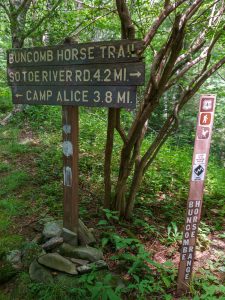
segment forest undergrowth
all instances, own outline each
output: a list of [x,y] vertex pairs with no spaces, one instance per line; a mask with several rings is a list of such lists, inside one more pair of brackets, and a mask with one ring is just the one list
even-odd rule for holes
[[[136,200],[134,215],[130,222],[120,220],[116,212],[103,209],[103,158],[106,134],[106,110],[80,109],[80,159],[79,163],[80,179],[80,216],[87,226],[94,228],[100,246],[103,250],[110,272],[92,273],[80,276],[79,279],[64,281],[50,285],[33,283],[29,278],[28,267],[36,252],[35,242],[30,246],[38,232],[38,227],[49,218],[62,219],[62,160],[61,137],[61,108],[43,106],[41,107],[27,107],[24,112],[16,115],[8,125],[0,127],[0,239],[0,265],[1,269],[0,280],[1,284],[0,299],[113,299],[176,299],[176,280],[179,257],[189,183],[193,145],[183,142],[177,143],[173,137],[164,145],[154,163],[146,175]],[[194,275],[190,288],[191,294],[178,299],[225,299],[225,289],[223,285],[225,277],[224,253],[225,239],[224,224],[225,170],[216,155],[212,153],[210,158],[205,189],[202,218],[199,232]],[[27,262],[23,270],[18,273],[7,264],[5,257],[12,250],[29,248]],[[116,136],[113,156],[112,177],[114,185],[117,173],[118,146],[121,142],[118,135]],[[124,118],[125,125],[132,113],[127,113]],[[149,141],[153,138],[151,130],[147,133]]]

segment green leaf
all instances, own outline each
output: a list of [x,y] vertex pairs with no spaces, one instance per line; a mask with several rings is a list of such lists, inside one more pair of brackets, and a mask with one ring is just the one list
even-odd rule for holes
[[117,296],[113,290],[112,289],[108,289],[107,292],[107,293],[109,300],[121,300],[121,298]]
[[101,241],[103,249],[106,245],[107,245],[110,240],[109,238],[103,238]]
[[104,225],[108,225],[108,222],[105,220],[100,220],[97,225],[99,226]]
[[169,288],[171,284],[171,282],[168,277],[164,276],[162,276],[162,279],[167,288]]

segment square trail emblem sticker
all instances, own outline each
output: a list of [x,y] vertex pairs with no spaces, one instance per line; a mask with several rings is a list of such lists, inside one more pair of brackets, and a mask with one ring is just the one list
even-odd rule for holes
[[195,164],[193,165],[192,176],[192,181],[200,181],[204,180],[205,172],[205,164]]
[[201,113],[200,118],[200,125],[209,125],[211,122],[211,113]]
[[210,128],[211,127],[199,126],[197,130],[197,135],[198,139],[207,139],[209,138]]
[[214,103],[214,99],[212,98],[203,98],[201,101],[201,112],[211,112],[213,111]]

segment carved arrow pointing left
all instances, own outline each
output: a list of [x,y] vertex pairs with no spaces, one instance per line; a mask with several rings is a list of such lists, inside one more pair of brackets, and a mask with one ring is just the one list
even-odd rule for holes
[[15,94],[16,98],[22,97],[24,95],[20,94],[16,94],[16,96]]

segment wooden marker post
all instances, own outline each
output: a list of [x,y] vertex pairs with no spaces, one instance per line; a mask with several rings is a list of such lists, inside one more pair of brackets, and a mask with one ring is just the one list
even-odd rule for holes
[[178,276],[178,294],[181,294],[189,290],[189,284],[193,268],[198,227],[200,221],[202,204],[204,185],[204,181],[207,168],[209,153],[212,130],[214,115],[216,101],[216,97],[213,95],[202,95],[200,101],[198,120],[192,164],[192,172],[190,182],[190,186],[189,195],[187,203],[187,209],[185,226],[183,236]]
[[[63,227],[70,230],[75,233],[77,237],[75,244],[78,242],[79,210],[79,172],[78,168],[79,156],[79,106],[74,107],[65,105],[67,106],[62,106],[62,115],[63,137],[63,205],[64,209],[63,220]],[[65,41],[65,45],[77,44],[77,42],[70,39]]]
[[63,179],[64,191],[64,201],[63,199],[64,206],[63,227],[72,231],[77,234],[78,232],[78,221],[79,199],[78,174],[79,146],[78,148],[79,126],[79,118],[78,107],[64,106],[62,107],[63,137],[63,160],[64,164],[63,169],[64,181]]

